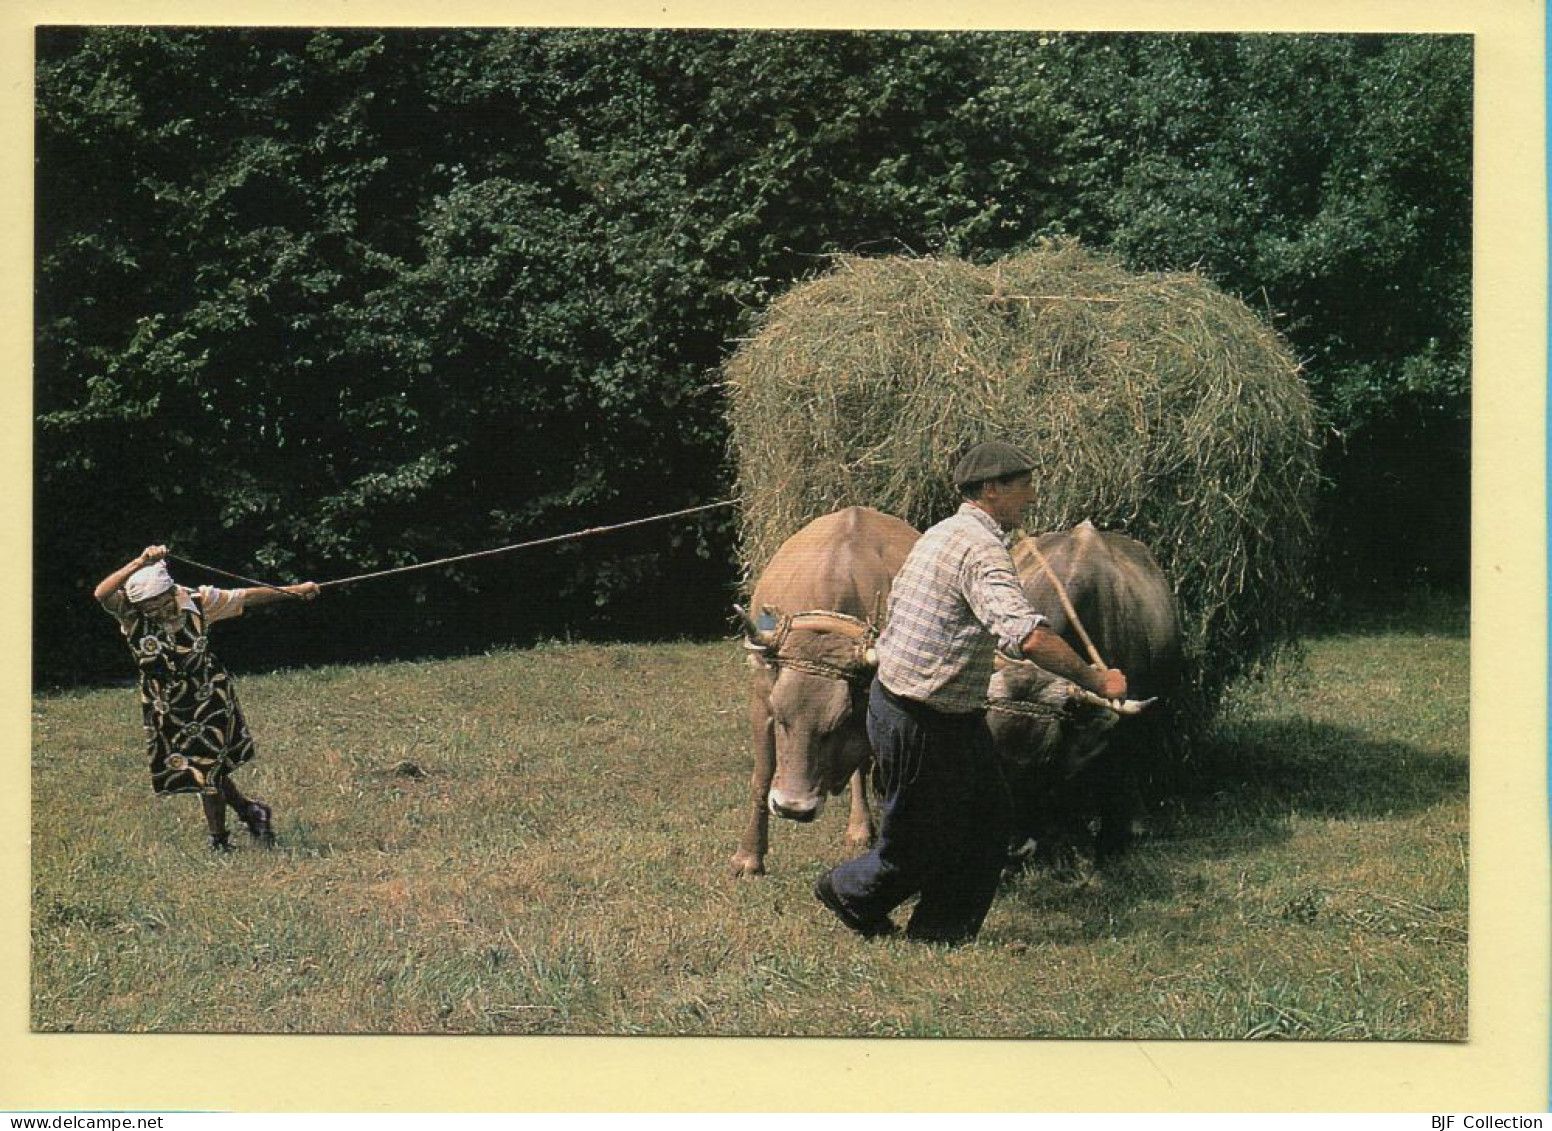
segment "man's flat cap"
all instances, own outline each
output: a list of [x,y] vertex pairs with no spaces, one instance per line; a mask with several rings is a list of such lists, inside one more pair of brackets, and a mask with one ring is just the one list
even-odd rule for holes
[[962,490],[971,485],[1034,470],[1034,461],[1022,451],[1010,444],[997,441],[989,441],[977,445],[969,450],[954,469],[953,480],[956,489]]

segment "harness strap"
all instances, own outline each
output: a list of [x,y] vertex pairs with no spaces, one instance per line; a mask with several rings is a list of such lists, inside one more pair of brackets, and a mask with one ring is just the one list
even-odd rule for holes
[[[873,624],[847,614],[826,610],[811,610],[794,614],[779,613],[777,626],[771,631],[767,645],[746,643],[746,647],[771,667],[786,668],[862,686],[871,680],[874,665],[865,660],[878,633]],[[843,665],[786,654],[784,649],[793,630],[836,634],[852,641],[856,646],[856,654],[861,662]],[[765,612],[777,612],[767,606]]]
[[794,613],[790,618],[790,628],[833,632],[854,640],[871,640],[878,635],[872,624],[846,614],[822,610]]
[[806,673],[839,680],[861,686],[872,679],[872,667],[858,665],[850,667],[790,656],[772,656],[766,660],[770,666],[801,671]]

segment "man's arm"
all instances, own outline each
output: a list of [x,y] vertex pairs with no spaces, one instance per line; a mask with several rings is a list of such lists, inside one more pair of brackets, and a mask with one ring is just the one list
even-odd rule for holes
[[1021,643],[1020,650],[1025,657],[1040,667],[1074,683],[1106,699],[1124,699],[1128,684],[1120,669],[1101,669],[1085,663],[1061,637],[1042,625],[1038,627]]
[[[1060,636],[1046,628],[1046,619],[1032,607],[1020,583],[1010,555],[1001,547],[968,553],[963,577],[964,595],[978,619],[998,639],[1000,647],[1011,655],[1016,640],[1018,652],[1039,666],[1106,699],[1124,698],[1127,685],[1123,673],[1115,669],[1098,669],[1084,662]],[[1018,635],[1032,623],[1036,626],[1020,639]]]

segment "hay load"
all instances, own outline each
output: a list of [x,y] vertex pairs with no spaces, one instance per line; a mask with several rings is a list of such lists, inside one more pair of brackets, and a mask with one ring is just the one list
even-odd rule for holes
[[1225,686],[1291,637],[1302,609],[1317,456],[1315,408],[1288,348],[1255,314],[1196,274],[1134,274],[1107,257],[1062,240],[981,267],[953,259],[846,257],[832,271],[776,300],[727,366],[733,448],[742,510],[742,566],[752,579],[784,539],[821,514],[852,504],[870,505],[925,529],[958,506],[947,472],[966,447],[986,438],[1019,442],[1038,462],[1032,532],[1066,528],[1086,519],[1144,542],[1157,555],[1179,598],[1191,693],[1179,706],[1187,719],[1206,720]]

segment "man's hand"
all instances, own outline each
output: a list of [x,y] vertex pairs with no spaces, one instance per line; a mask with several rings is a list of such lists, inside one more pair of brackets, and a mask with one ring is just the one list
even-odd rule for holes
[[142,567],[154,564],[166,558],[168,552],[166,545],[148,545],[136,559]]
[[287,591],[304,600],[314,600],[321,594],[320,586],[315,582],[310,581],[288,587]]
[[1113,700],[1124,699],[1127,691],[1127,681],[1122,670],[1113,669],[1097,669],[1095,683],[1090,689],[1103,698]]

